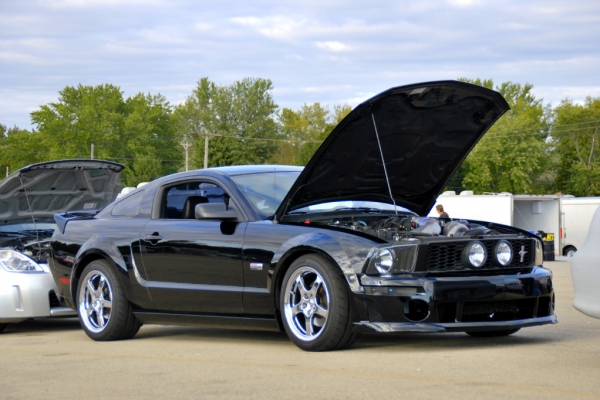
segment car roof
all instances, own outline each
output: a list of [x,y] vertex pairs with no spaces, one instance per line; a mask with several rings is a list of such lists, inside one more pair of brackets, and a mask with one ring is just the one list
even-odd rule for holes
[[218,171],[231,176],[236,175],[256,173],[269,172],[298,172],[302,171],[304,167],[299,166],[279,165],[235,165],[237,166],[216,167],[208,169],[211,170]]

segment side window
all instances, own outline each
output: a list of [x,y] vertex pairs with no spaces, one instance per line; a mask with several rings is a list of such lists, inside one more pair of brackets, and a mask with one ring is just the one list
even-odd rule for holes
[[223,203],[229,206],[229,196],[221,187],[213,183],[197,181],[199,182],[189,182],[167,188],[164,193],[162,218],[171,219],[195,219],[195,205],[205,203]]
[[140,191],[125,198],[116,204],[113,208],[111,212],[111,216],[136,216],[139,214],[140,204],[143,198],[144,192]]

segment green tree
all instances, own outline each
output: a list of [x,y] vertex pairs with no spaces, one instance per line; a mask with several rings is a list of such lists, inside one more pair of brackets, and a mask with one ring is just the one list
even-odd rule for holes
[[328,107],[317,102],[311,105],[304,104],[299,111],[294,111],[285,107],[281,112],[279,118],[281,135],[285,141],[280,142],[279,148],[273,159],[273,163],[281,163],[299,165],[305,165],[310,159],[321,144],[328,136],[341,120],[351,111],[351,107],[347,105],[335,105],[332,113]]
[[277,107],[270,93],[273,88],[272,82],[268,79],[254,78],[246,78],[226,86],[220,86],[206,78],[202,78],[186,101],[175,109],[178,122],[178,129],[193,142],[191,159],[193,167],[202,167],[204,163],[204,139],[206,134],[210,134],[210,141],[208,161],[209,166],[215,166],[265,163],[276,148],[275,140],[277,132],[277,126],[274,120]]
[[9,167],[9,172],[13,172],[27,165],[35,163],[44,160],[44,154],[43,149],[39,145],[39,136],[36,132],[32,132],[16,127],[8,128],[0,123],[0,154],[1,166],[5,168]]
[[600,163],[599,150],[600,134],[599,130],[600,124],[600,98],[587,97],[584,104],[577,104],[570,100],[564,100],[553,110],[554,122],[552,132],[554,151],[558,161],[556,185],[559,191],[578,196],[600,196]]
[[[505,82],[496,88],[506,99],[511,108],[484,136],[469,155],[457,173],[463,175],[462,187],[481,192],[487,192],[537,193],[546,191],[553,185],[553,177],[547,173],[550,160],[547,143],[549,125],[548,120],[548,109],[543,106],[541,99],[536,99],[532,92],[533,85]],[[462,77],[461,80],[492,88],[493,80],[470,80]]]
[[181,163],[182,157],[181,150],[177,143],[176,128],[171,120],[172,108],[162,95],[141,94],[125,99],[119,87],[108,84],[94,86],[68,86],[60,92],[58,102],[41,106],[39,110],[31,113],[32,121],[37,128],[38,146],[44,150],[44,160],[91,157],[91,146],[94,145],[94,158],[121,162],[128,167],[121,176],[126,185],[134,185],[141,181],[149,180],[176,171]]

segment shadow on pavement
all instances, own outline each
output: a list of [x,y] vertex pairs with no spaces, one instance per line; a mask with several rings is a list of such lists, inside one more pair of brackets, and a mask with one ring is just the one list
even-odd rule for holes
[[48,318],[32,319],[16,324],[8,324],[5,330],[0,335],[20,334],[32,332],[49,332],[68,331],[81,330],[81,326],[78,317],[73,317],[71,318]]
[[[472,348],[489,348],[501,346],[532,346],[563,341],[558,335],[551,334],[536,335],[524,330],[510,336],[495,338],[478,338],[469,336],[463,333],[426,333],[364,334],[348,351],[373,350],[379,348],[389,350],[393,348],[404,351],[445,350]],[[294,346],[285,333],[266,331],[240,330],[173,326],[159,326],[151,325],[143,327],[133,340],[161,339],[161,338],[180,341],[213,340],[223,343],[253,343],[258,344],[269,343],[286,344]]]
[[526,346],[545,345],[549,343],[558,342],[562,341],[558,335],[531,335],[531,333],[520,331],[510,336],[490,338],[482,338],[472,337],[463,333],[409,333],[387,334],[382,335],[374,334],[363,334],[351,349],[352,350],[384,348],[388,349],[394,347],[400,350],[419,351],[428,349],[431,350],[458,350],[468,348],[489,348],[501,346]]
[[133,339],[140,340],[162,338],[176,338],[182,340],[201,340],[205,339],[210,340],[217,339],[223,341],[242,342],[290,342],[286,334],[281,332],[250,330],[224,329],[181,326],[170,326],[148,325],[143,327]]

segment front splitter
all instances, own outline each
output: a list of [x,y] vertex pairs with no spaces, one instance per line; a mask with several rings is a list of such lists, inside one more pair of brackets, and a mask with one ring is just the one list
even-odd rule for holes
[[552,315],[545,317],[508,321],[458,323],[405,323],[360,321],[354,324],[357,328],[369,328],[374,331],[383,333],[400,332],[421,332],[425,333],[442,332],[486,331],[527,327],[549,324],[556,324],[558,321],[556,315]]

